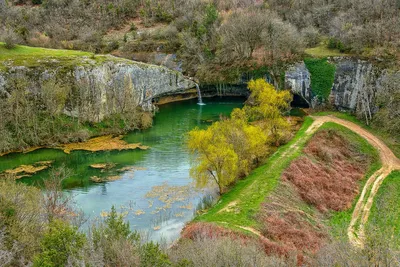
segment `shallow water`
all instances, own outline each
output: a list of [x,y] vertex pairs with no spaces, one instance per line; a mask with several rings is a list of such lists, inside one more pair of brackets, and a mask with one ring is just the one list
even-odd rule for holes
[[[53,167],[64,165],[73,171],[73,176],[67,179],[64,184],[65,190],[73,194],[77,207],[83,210],[86,215],[93,219],[110,210],[113,204],[119,210],[129,212],[126,218],[130,223],[132,228],[146,233],[151,240],[171,242],[176,239],[185,223],[193,218],[193,214],[196,206],[200,201],[205,192],[195,190],[189,175],[190,163],[190,157],[185,146],[185,134],[197,126],[203,128],[219,118],[220,114],[228,115],[236,107],[241,107],[244,99],[238,98],[213,98],[204,100],[206,105],[197,105],[197,99],[172,103],[161,106],[154,120],[154,126],[148,130],[132,132],[123,139],[130,143],[141,143],[147,146],[151,146],[149,150],[98,152],[73,151],[69,156],[60,150],[48,149],[41,149],[27,154],[15,153],[0,158],[0,172],[24,164],[32,164],[39,161],[54,160]],[[38,185],[44,178],[48,177],[49,169],[28,178],[24,178],[19,181],[33,185]],[[91,176],[105,177],[121,175],[119,180],[102,183],[95,183],[90,180]],[[115,163],[116,167],[105,172],[89,167],[97,163]],[[117,170],[129,166],[137,168],[117,173]]]

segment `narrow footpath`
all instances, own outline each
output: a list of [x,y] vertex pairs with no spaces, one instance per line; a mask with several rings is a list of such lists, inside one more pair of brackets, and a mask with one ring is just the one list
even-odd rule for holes
[[365,238],[365,226],[368,220],[375,195],[383,181],[393,170],[400,170],[400,161],[388,147],[381,140],[365,129],[354,123],[332,116],[323,116],[317,117],[312,117],[314,122],[309,129],[317,128],[326,122],[333,122],[342,125],[358,134],[369,142],[374,147],[378,150],[382,166],[379,170],[372,174],[368,179],[355,206],[347,232],[349,240],[352,245],[360,248],[364,248]]
[[[302,139],[312,135],[326,122],[332,122],[343,126],[358,134],[369,142],[374,147],[378,150],[382,166],[379,170],[372,174],[368,179],[363,189],[354,209],[349,227],[347,231],[349,242],[354,246],[360,248],[364,248],[365,236],[365,226],[368,220],[375,195],[383,181],[393,170],[400,170],[400,161],[388,147],[377,137],[365,129],[358,125],[349,121],[337,118],[337,117],[329,115],[330,116],[312,116],[314,121],[307,130],[306,134],[303,138],[298,140],[286,151],[282,154],[280,158],[285,157],[287,153],[295,151]],[[266,238],[258,231],[250,227],[246,227],[235,225],[235,226],[248,231],[262,238]],[[227,205],[228,206],[219,212],[223,211],[236,204],[235,202],[234,202]]]

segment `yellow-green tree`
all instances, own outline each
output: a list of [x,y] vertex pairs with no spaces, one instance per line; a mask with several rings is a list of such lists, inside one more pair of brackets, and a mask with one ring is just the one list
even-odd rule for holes
[[265,129],[269,132],[271,137],[274,142],[278,142],[288,131],[289,125],[283,114],[285,112],[289,109],[292,96],[288,90],[277,91],[274,86],[268,83],[263,79],[256,79],[258,80],[253,80],[248,83],[248,87],[251,92],[251,94],[244,109],[248,115],[252,120],[262,120]]
[[196,157],[194,164],[191,170],[191,176],[196,179],[198,186],[203,186],[211,179],[215,181],[219,188],[219,192],[222,193],[225,187],[237,180],[241,175],[248,175],[251,170],[258,162],[260,158],[265,156],[267,151],[267,137],[261,128],[252,125],[248,123],[247,116],[242,109],[235,109],[232,113],[230,119],[225,119],[215,123],[205,130],[194,129],[190,132],[188,144],[190,150]]
[[264,131],[259,127],[249,124],[247,116],[243,109],[234,109],[231,115],[231,119],[223,121],[221,124],[224,128],[222,130],[228,141],[232,145],[235,152],[238,155],[239,175],[248,175],[251,170],[258,162],[260,158],[266,156],[268,148],[266,145],[268,138]]
[[190,151],[196,155],[195,163],[190,172],[191,176],[195,178],[198,186],[205,186],[210,179],[214,180],[218,186],[220,195],[223,191],[224,187],[225,187],[234,181],[237,176],[238,170],[238,156],[234,151],[232,145],[228,143],[226,137],[222,134],[218,134],[218,129],[220,126],[220,122],[216,122],[206,130],[195,129],[189,132],[189,137],[188,146]]

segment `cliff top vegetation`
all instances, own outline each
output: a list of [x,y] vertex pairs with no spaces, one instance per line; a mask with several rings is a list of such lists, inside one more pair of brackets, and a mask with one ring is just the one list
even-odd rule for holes
[[98,0],[93,1],[75,0],[71,1],[57,0],[15,0],[0,2],[0,37],[11,46],[16,43],[43,47],[79,50],[105,54],[109,53],[135,60],[159,64],[172,64],[169,55],[174,53],[181,64],[174,65],[188,75],[198,77],[202,82],[225,83],[237,81],[241,72],[265,65],[277,81],[284,65],[302,57],[306,53],[315,57],[337,56],[345,54],[359,55],[378,58],[396,62],[399,58],[399,32],[400,19],[398,2],[390,0],[378,1],[326,1],[320,0],[314,1],[238,0],[240,1],[220,0],[209,1],[195,0],[188,1],[178,0],[121,1],[115,0],[110,1]]

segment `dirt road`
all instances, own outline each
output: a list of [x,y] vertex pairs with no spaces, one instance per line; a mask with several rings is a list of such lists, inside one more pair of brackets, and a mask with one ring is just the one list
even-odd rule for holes
[[333,122],[342,125],[358,134],[364,138],[373,146],[378,150],[382,164],[382,168],[377,171],[369,177],[364,187],[353,212],[352,217],[347,233],[351,244],[357,247],[363,248],[365,239],[365,225],[368,219],[374,198],[380,186],[385,178],[394,170],[400,170],[400,161],[386,145],[378,138],[363,128],[356,124],[333,116],[323,116],[319,117],[313,117],[314,122],[308,130],[313,131],[324,123],[327,122]]
[[[298,143],[304,138],[310,137],[312,135],[326,122],[333,122],[343,126],[355,132],[365,139],[374,147],[378,150],[382,166],[381,168],[369,177],[363,189],[353,212],[350,224],[347,232],[350,243],[354,246],[362,248],[364,246],[365,236],[365,225],[368,219],[374,198],[380,186],[385,178],[394,170],[400,170],[400,161],[386,145],[378,138],[368,131],[356,124],[333,116],[311,116],[314,120],[306,132],[306,135],[293,144],[282,154],[280,158],[284,157],[289,153],[293,153],[299,148]],[[257,230],[250,227],[239,226],[235,226],[251,232],[259,237],[266,238]],[[218,212],[233,211],[238,202],[234,201]]]

